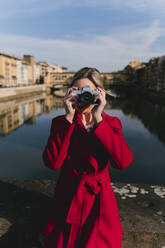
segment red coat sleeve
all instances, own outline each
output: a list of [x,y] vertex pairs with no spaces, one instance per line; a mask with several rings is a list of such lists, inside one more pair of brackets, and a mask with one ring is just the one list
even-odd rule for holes
[[116,117],[113,117],[112,121],[107,118],[109,120],[102,119],[102,120],[99,124],[93,131],[93,132],[97,138],[101,141],[108,153],[110,157],[110,161],[113,168],[121,170],[125,169],[133,160],[133,154],[131,150],[125,140],[122,131],[122,125],[120,119]]
[[70,123],[65,117],[58,116],[53,119],[52,120],[50,131],[50,134],[48,138],[47,143],[44,150],[42,154],[43,161],[46,167],[48,167],[51,169],[55,170],[60,169],[66,157],[70,139],[74,127],[74,123]]

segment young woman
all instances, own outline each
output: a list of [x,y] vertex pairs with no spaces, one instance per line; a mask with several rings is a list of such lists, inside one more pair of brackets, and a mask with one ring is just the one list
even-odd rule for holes
[[[66,94],[63,100],[66,114],[58,116],[52,119],[49,137],[45,148],[43,152],[43,160],[46,166],[53,170],[61,169],[59,178],[55,188],[53,201],[50,210],[44,232],[44,242],[45,248],[122,248],[122,242],[123,232],[116,200],[114,192],[111,185],[111,181],[109,173],[109,165],[116,169],[122,170],[129,166],[133,159],[133,154],[125,140],[122,131],[122,126],[120,118],[108,115],[103,111],[106,104],[105,92],[100,73],[97,69],[85,67],[76,72],[74,76],[71,85]],[[99,91],[95,96],[95,101],[99,101],[98,105],[92,104],[81,108],[78,103],[78,95],[71,90],[81,88],[88,84],[92,90],[98,89]]]

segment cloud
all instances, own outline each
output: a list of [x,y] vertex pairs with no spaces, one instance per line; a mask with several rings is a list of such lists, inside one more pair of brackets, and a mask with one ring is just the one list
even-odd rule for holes
[[125,9],[129,8],[137,12],[147,11],[147,12],[152,10],[154,14],[156,9],[160,13],[164,13],[165,11],[165,7],[164,0],[152,0],[154,1],[146,0],[124,0],[126,1],[120,0],[83,0],[85,1],[81,1],[77,4],[81,5],[92,6],[108,7],[113,8],[113,7],[121,9],[125,8]]
[[[145,11],[152,11],[153,14],[159,13],[163,13],[165,11],[165,7],[164,0],[152,0],[154,1],[146,0],[126,0],[125,5],[126,6],[127,6],[135,10],[136,11],[144,12]],[[121,0],[119,1],[122,2]]]
[[16,2],[12,0],[1,0],[0,5],[1,12],[0,16],[0,20],[11,19],[15,18],[19,18],[30,17],[35,16],[35,17],[44,13],[45,13],[58,10],[58,9],[72,5],[73,6],[75,0],[55,0],[57,1],[51,0],[47,1],[43,0],[27,0],[29,1],[23,0],[17,0]]
[[95,67],[104,72],[108,72],[121,69],[125,66],[132,60],[137,60],[148,61],[152,57],[162,55],[163,49],[157,47],[156,43],[159,38],[165,36],[165,28],[160,27],[159,20],[155,20],[150,26],[128,26],[116,29],[114,32],[108,35],[94,35],[96,36],[86,35],[83,40],[78,41],[65,39],[66,40],[54,39],[43,39],[26,36],[22,36],[0,33],[0,47],[5,51],[22,57],[25,54],[30,54],[34,55],[36,61],[41,60],[59,64],[68,67],[69,71],[74,71],[84,66],[90,66]]
[[1,11],[0,20],[15,18],[21,18],[41,15],[41,14],[50,12],[55,11],[61,8],[66,7],[71,7],[71,8],[87,6],[91,7],[108,8],[114,8],[118,10],[131,10],[135,12],[143,12],[147,15],[149,14],[156,17],[164,16],[165,12],[165,7],[164,0],[123,0],[83,0],[85,1],[77,0],[55,0],[57,1],[51,0],[46,1],[44,0],[19,0],[15,1],[11,0],[0,0],[0,7]]

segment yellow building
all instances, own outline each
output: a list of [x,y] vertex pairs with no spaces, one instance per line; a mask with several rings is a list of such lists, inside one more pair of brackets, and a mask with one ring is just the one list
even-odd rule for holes
[[32,84],[41,83],[46,83],[47,85],[52,84],[52,73],[55,72],[60,74],[66,72],[67,68],[59,65],[57,64],[50,64],[46,62],[41,62],[35,63],[34,56],[30,55],[25,55],[24,54],[23,59],[12,55],[0,52],[0,87],[11,86],[32,85]]
[[11,55],[2,53],[0,51],[0,86],[9,85],[16,85],[17,83],[17,77],[18,79],[17,70],[17,62],[19,58]]

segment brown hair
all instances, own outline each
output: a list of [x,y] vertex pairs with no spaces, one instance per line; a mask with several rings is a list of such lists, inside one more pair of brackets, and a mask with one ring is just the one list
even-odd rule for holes
[[107,94],[112,96],[112,94],[109,90],[105,90],[103,84],[102,77],[101,79],[101,74],[99,70],[95,68],[85,67],[82,68],[75,73],[71,80],[71,82],[70,86],[72,87],[74,83],[78,80],[83,78],[87,78],[92,82],[93,82],[96,87],[98,87],[102,88],[105,92]]

